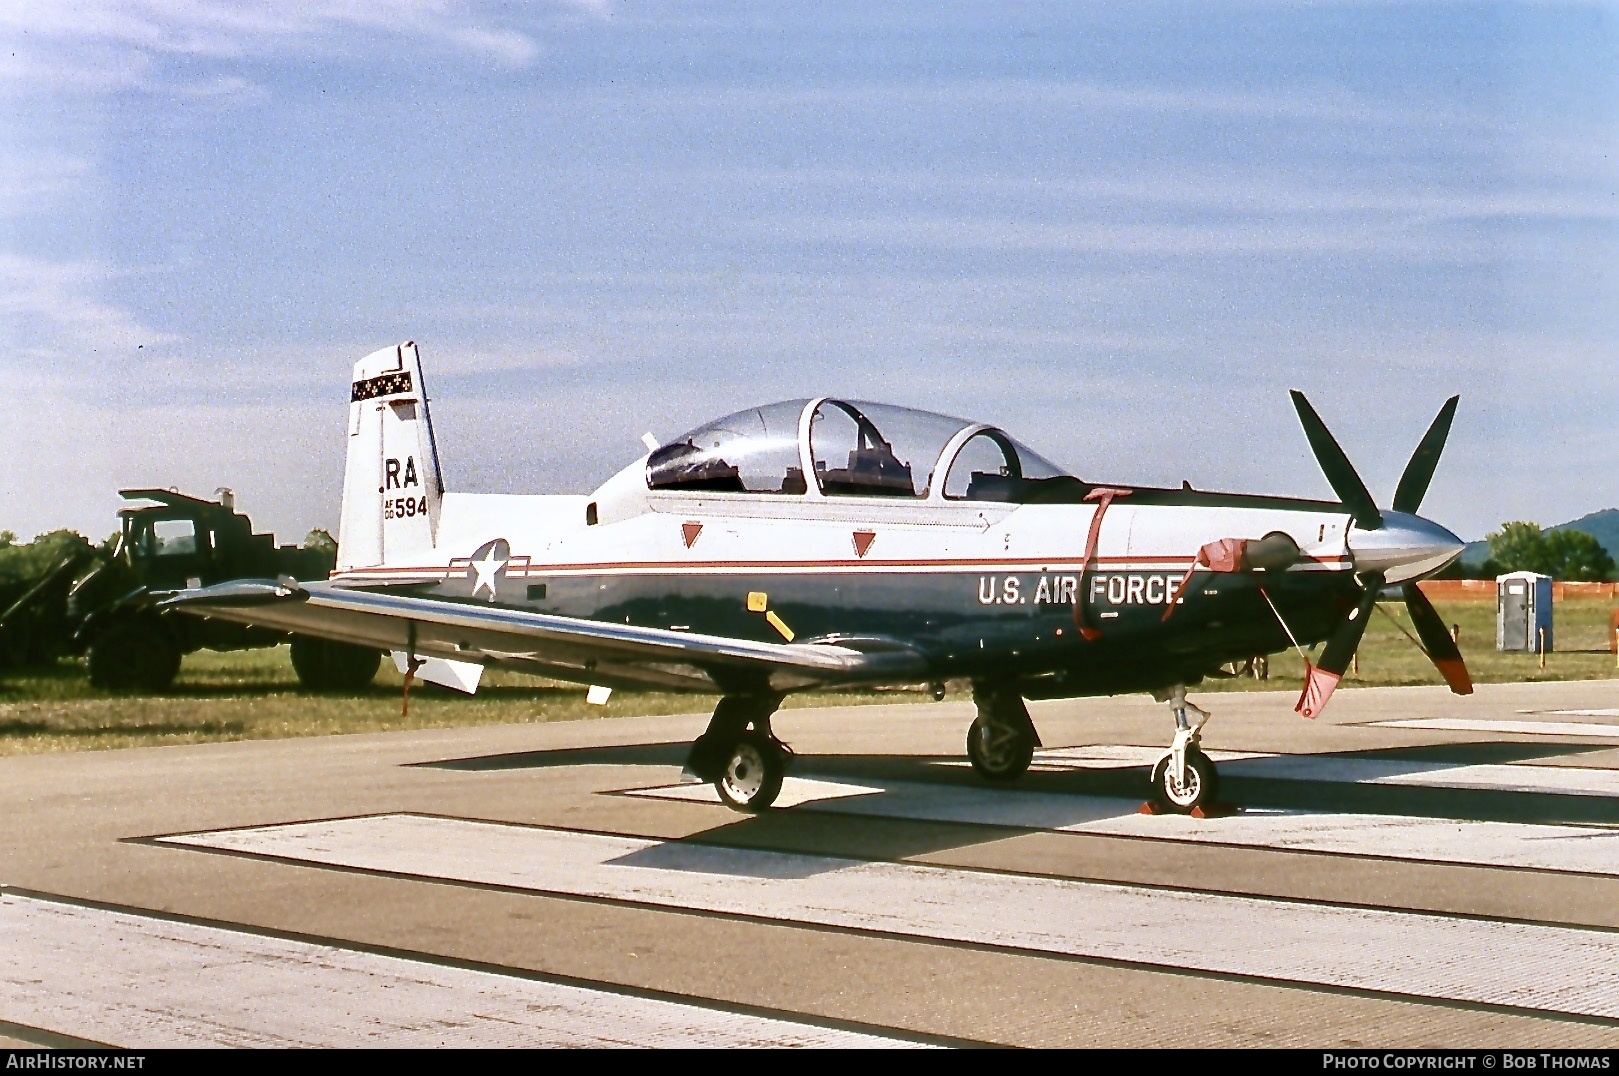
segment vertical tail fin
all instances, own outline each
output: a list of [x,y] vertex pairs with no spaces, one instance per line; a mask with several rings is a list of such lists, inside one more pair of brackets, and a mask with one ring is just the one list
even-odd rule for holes
[[348,429],[349,437],[337,561],[338,570],[389,563],[402,564],[432,555],[443,487],[418,352],[414,343],[406,343],[370,354],[354,366]]

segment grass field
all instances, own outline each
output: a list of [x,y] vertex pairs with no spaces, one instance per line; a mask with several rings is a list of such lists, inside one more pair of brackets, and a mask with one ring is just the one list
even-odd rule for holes
[[[413,690],[408,718],[400,714],[400,677],[387,660],[375,686],[361,695],[321,695],[300,691],[284,647],[267,650],[189,655],[172,690],[160,695],[113,695],[89,687],[79,662],[0,676],[0,755],[57,751],[509,723],[540,722],[711,710],[715,697],[617,690],[605,707],[586,705],[583,688],[500,671],[488,672],[477,695],[469,697],[429,686]],[[1611,602],[1575,599],[1558,603],[1555,613],[1558,650],[1547,655],[1544,670],[1537,655],[1496,653],[1494,646],[1493,602],[1440,603],[1436,606],[1446,622],[1460,626],[1460,645],[1475,682],[1612,678],[1619,674],[1605,640]],[[1359,671],[1346,676],[1344,686],[1439,683],[1438,674],[1398,627],[1411,628],[1402,604],[1380,605],[1359,651]],[[1196,691],[1298,690],[1304,664],[1295,652],[1272,657],[1268,682],[1246,677],[1205,681]],[[788,697],[787,707],[872,702],[925,701],[930,697],[920,690],[809,693]],[[966,685],[952,685],[954,697],[966,697]]]
[[[1475,683],[1614,678],[1619,675],[1614,654],[1608,648],[1609,613],[1617,606],[1607,600],[1569,599],[1554,605],[1555,650],[1547,655],[1543,670],[1538,655],[1495,651],[1495,606],[1493,601],[1436,602],[1434,606],[1446,623],[1459,627],[1458,644]],[[1359,650],[1359,670],[1346,675],[1342,688],[1364,685],[1394,686],[1441,683],[1439,675],[1425,656],[1401,631],[1415,633],[1402,602],[1379,603]],[[1269,682],[1258,684],[1248,677],[1229,681],[1206,681],[1198,690],[1281,688],[1298,689],[1303,675],[1303,662],[1295,651],[1271,657]]]

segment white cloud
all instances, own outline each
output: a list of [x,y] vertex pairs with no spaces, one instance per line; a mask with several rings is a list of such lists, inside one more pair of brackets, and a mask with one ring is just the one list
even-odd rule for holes
[[976,217],[873,216],[864,218],[784,218],[751,226],[751,232],[777,242],[879,245],[890,250],[899,247],[992,253],[1097,254],[1132,256],[1203,256],[1364,253],[1420,259],[1431,258],[1469,260],[1491,257],[1495,248],[1484,239],[1455,236],[1440,237],[1413,235],[1398,221],[1319,222],[1306,220],[1222,223],[1028,223],[1023,220]]
[[537,42],[521,31],[500,25],[497,17],[447,0],[305,0],[291,3],[274,0],[88,0],[69,4],[46,0],[12,0],[0,9],[0,85],[15,91],[111,92],[133,90],[199,93],[241,92],[248,81],[237,75],[197,77],[167,69],[175,59],[231,63],[293,53],[317,53],[339,49],[356,33],[416,40],[423,45],[512,67],[525,66],[541,52]]
[[49,262],[0,251],[0,332],[9,358],[26,358],[38,361],[71,360],[92,351],[132,351],[177,342],[181,337],[149,327],[127,310],[98,296],[100,286],[116,274],[103,266],[84,262]]
[[638,90],[610,91],[601,97],[684,111],[697,107],[744,108],[768,111],[837,108],[864,110],[1009,108],[1023,111],[1049,109],[1068,115],[1080,111],[1103,114],[1163,113],[1264,122],[1320,122],[1388,127],[1424,126],[1457,129],[1484,123],[1494,127],[1496,120],[1437,105],[1403,105],[1366,96],[1325,81],[1276,92],[1241,91],[1210,85],[1177,85],[1113,83],[1057,79],[992,78],[951,81],[881,82],[851,81],[828,85],[787,86],[751,84],[700,86],[676,90],[659,86],[654,95]]
[[84,157],[46,149],[24,152],[20,146],[0,144],[0,215],[13,216],[36,212],[41,206],[59,203],[68,197],[81,194],[94,172],[92,163]]

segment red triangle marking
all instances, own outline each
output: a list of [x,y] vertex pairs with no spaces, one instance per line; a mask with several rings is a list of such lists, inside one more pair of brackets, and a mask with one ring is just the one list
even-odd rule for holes
[[866,531],[857,531],[852,534],[855,551],[858,557],[864,557],[873,543],[876,536],[874,532]]
[[692,547],[703,529],[703,525],[699,522],[693,522],[689,521],[682,523],[682,531],[684,543],[687,549]]

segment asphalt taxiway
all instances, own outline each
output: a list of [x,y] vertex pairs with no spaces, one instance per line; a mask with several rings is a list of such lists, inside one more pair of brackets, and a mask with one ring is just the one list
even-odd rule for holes
[[971,707],[954,703],[784,710],[776,729],[800,753],[777,809],[753,818],[729,812],[708,787],[679,783],[679,765],[702,714],[54,755],[0,759],[0,1045],[858,1045],[1619,1046],[1619,681],[1488,686],[1463,699],[1436,688],[1342,690],[1319,723],[1294,715],[1292,692],[1195,696],[1216,714],[1204,737],[1239,814],[1203,820],[1138,814],[1148,768],[1171,732],[1167,709],[1141,696],[1033,705],[1045,746],[1027,778],[1006,788],[977,781],[961,757]]

